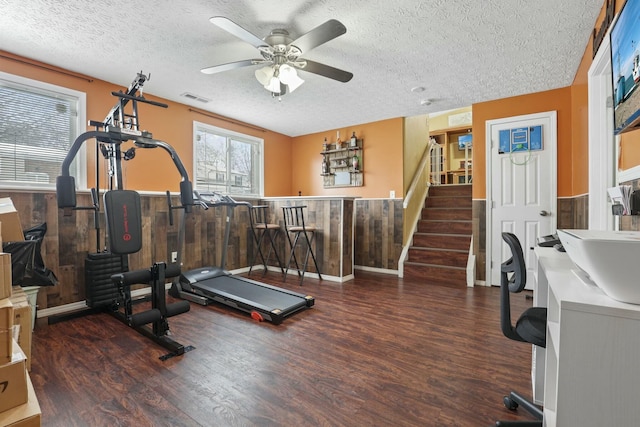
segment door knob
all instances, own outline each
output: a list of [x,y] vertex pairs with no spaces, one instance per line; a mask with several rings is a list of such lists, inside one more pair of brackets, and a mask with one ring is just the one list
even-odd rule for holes
[[545,210],[541,210],[543,211],[540,211],[540,216],[543,216],[544,217],[549,215],[549,212]]

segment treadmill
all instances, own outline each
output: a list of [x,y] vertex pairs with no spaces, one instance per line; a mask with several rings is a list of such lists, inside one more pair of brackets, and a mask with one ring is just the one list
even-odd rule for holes
[[[229,196],[214,192],[202,193],[194,192],[194,201],[205,209],[213,207],[227,207],[226,223],[221,263],[219,267],[204,267],[195,269],[182,273],[178,279],[173,281],[171,289],[169,293],[173,296],[188,300],[203,305],[207,305],[214,301],[251,314],[252,318],[259,321],[266,320],[278,325],[287,317],[297,312],[313,306],[315,301],[313,297],[256,281],[251,279],[234,275],[224,269],[229,238],[230,224],[234,209],[239,206],[252,207],[248,202],[238,202]],[[179,231],[184,234],[184,229]]]

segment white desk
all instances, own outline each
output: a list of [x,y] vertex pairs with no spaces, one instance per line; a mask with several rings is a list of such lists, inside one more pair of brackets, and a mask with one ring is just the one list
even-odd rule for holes
[[535,248],[538,259],[538,289],[539,295],[547,291],[548,322],[544,374],[537,368],[534,376],[544,375],[544,426],[635,426],[640,424],[640,305],[626,304],[611,299],[592,283],[582,279],[567,255],[550,248]]

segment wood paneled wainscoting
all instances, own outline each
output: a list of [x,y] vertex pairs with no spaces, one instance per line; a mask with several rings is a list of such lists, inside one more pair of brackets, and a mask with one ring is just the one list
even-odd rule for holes
[[355,265],[367,269],[397,273],[398,267],[398,262],[402,252],[403,236],[403,224],[404,216],[402,199],[356,199],[355,240]]

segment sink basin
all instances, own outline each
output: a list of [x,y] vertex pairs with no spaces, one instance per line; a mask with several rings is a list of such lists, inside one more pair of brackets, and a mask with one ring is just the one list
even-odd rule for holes
[[590,278],[605,294],[614,299],[625,303],[640,304],[640,232],[628,231],[567,230],[557,230],[557,234],[568,255],[575,265],[586,273]]

